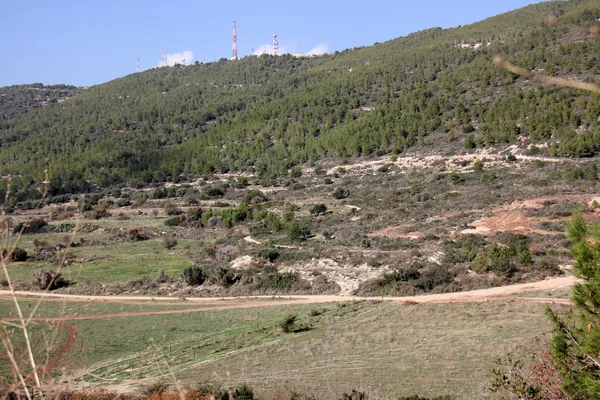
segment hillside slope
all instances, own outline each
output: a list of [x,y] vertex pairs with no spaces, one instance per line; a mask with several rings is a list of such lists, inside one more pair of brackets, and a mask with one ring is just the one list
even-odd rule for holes
[[0,88],[0,121],[6,120],[17,117],[27,112],[32,109],[39,108],[51,103],[55,103],[63,101],[81,92],[81,88],[67,85],[44,85],[40,83],[25,85],[18,85]]
[[[600,39],[589,31],[600,16],[600,7],[596,0],[573,0],[533,5],[468,26],[446,30],[435,28],[365,48],[353,49],[321,57],[298,59],[288,56],[247,57],[234,63],[223,59],[215,63],[154,69],[92,87],[61,103],[55,103],[0,122],[0,175],[13,175],[12,186],[14,202],[38,197],[44,169],[52,166],[50,196],[88,191],[94,184],[103,187],[124,183],[140,186],[153,182],[176,181],[207,172],[253,171],[263,184],[270,184],[287,175],[292,166],[326,157],[349,157],[402,152],[409,147],[420,146],[431,151],[457,151],[466,147],[489,146],[514,142],[549,142],[550,155],[571,157],[594,156],[600,149],[598,121],[600,98],[570,90],[534,85],[495,66],[491,59],[498,54],[521,66],[551,75],[593,80],[597,76]],[[543,22],[547,14],[559,17],[551,26]]]

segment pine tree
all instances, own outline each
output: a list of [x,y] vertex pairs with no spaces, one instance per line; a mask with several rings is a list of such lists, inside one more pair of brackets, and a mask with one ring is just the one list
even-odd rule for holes
[[573,265],[575,275],[584,281],[574,286],[572,294],[573,308],[568,314],[559,316],[554,310],[548,308],[547,313],[555,325],[551,346],[554,361],[559,368],[559,373],[564,379],[563,390],[571,399],[596,399],[600,397],[600,224],[586,224],[582,212],[577,212],[567,226],[567,231],[571,246],[571,252],[575,260]]

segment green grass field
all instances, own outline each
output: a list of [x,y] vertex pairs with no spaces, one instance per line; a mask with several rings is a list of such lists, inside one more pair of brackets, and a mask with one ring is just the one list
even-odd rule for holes
[[[160,239],[136,242],[112,243],[108,245],[96,245],[72,248],[69,252],[74,260],[62,269],[63,275],[66,279],[79,282],[90,282],[111,283],[131,281],[140,279],[144,277],[155,278],[160,270],[172,277],[179,277],[184,269],[192,264],[183,255],[188,251],[193,251],[200,243],[195,240],[179,240],[177,245],[173,249],[167,250]],[[40,268],[50,269],[55,267],[45,262],[26,262],[10,264],[11,278],[16,282],[32,283],[34,271]],[[91,254],[95,258],[82,262],[77,262],[78,258],[82,258]]]
[[[511,352],[531,352],[536,346],[536,338],[550,331],[550,326],[543,314],[543,304],[503,302],[423,305],[408,306],[389,303],[350,302],[337,304],[263,307],[225,310],[216,309],[193,313],[78,320],[65,322],[80,332],[77,341],[62,361],[69,371],[67,375],[74,385],[125,385],[133,389],[161,380],[171,382],[173,374],[185,384],[217,381],[226,386],[248,383],[262,395],[289,396],[294,391],[326,396],[358,389],[389,396],[418,394],[429,396],[451,394],[460,399],[479,399],[485,394],[495,360]],[[187,308],[187,303],[167,304],[67,303],[66,307],[58,302],[45,302],[40,310],[40,315],[82,315]],[[279,323],[290,313],[298,315],[297,332],[284,334]],[[9,303],[1,301],[0,315],[8,316]],[[37,323],[36,334],[41,334],[44,323]]]

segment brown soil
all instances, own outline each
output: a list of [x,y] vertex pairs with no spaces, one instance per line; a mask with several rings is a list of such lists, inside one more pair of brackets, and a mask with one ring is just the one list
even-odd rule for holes
[[65,366],[64,360],[66,355],[73,349],[77,342],[79,335],[78,330],[74,327],[61,322],[56,323],[52,324],[59,328],[64,329],[66,333],[66,337],[63,343],[54,353],[49,359],[44,367],[45,373],[49,373],[53,371],[61,368]]
[[[599,196],[596,194],[566,194],[554,196],[546,196],[535,198],[515,201],[512,203],[491,211],[495,214],[491,217],[482,219],[473,223],[471,229],[464,230],[460,233],[467,234],[491,235],[502,232],[519,233],[523,234],[532,233],[536,233],[544,235],[557,235],[563,232],[558,232],[548,231],[534,228],[535,221],[526,215],[525,209],[538,209],[543,208],[545,202],[560,202],[570,200],[582,200],[590,204]],[[563,219],[557,219],[554,221],[560,221]]]
[[366,234],[365,236],[370,237],[368,238],[383,237],[393,239],[400,239],[404,238],[415,239],[419,238],[423,236],[423,232],[406,232],[406,230],[410,230],[410,227],[403,225],[396,226],[390,226],[378,231]]

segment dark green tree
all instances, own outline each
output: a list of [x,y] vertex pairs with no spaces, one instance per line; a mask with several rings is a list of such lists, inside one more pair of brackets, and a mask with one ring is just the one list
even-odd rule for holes
[[560,315],[548,307],[547,312],[555,326],[551,346],[554,361],[559,368],[559,373],[564,379],[563,390],[571,399],[596,399],[600,397],[600,224],[586,224],[582,212],[577,212],[567,225],[567,232],[571,245],[570,249],[575,260],[573,265],[575,275],[583,281],[574,286],[571,299],[573,303],[572,309],[564,315]]

